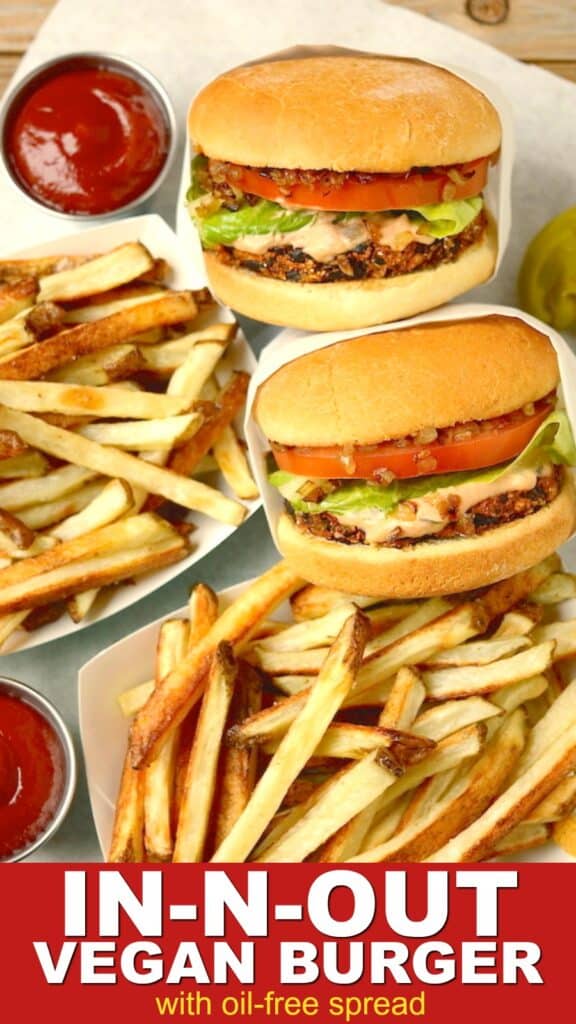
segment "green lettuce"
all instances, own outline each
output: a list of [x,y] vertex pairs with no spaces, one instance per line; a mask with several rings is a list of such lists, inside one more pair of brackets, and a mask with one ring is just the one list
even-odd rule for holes
[[482,196],[472,198],[412,208],[409,213],[415,212],[426,221],[425,228],[426,233],[436,238],[442,238],[461,233],[476,217],[482,208],[483,202]]
[[252,206],[243,206],[235,211],[222,207],[218,210],[205,216],[199,215],[197,223],[202,242],[207,247],[212,247],[220,244],[229,245],[241,236],[292,232],[309,224],[316,219],[316,213],[299,209],[288,209],[268,200],[263,200]]
[[387,485],[358,480],[344,483],[317,503],[307,502],[298,495],[299,489],[307,480],[281,470],[272,473],[269,478],[272,485],[278,488],[296,511],[311,513],[331,512],[335,515],[372,509],[390,515],[401,502],[416,499],[444,488],[457,489],[459,485],[471,482],[491,483],[507,473],[546,464],[576,466],[576,448],[569,420],[564,411],[554,411],[543,422],[527,446],[513,461],[483,470],[461,472],[406,479],[396,479]]

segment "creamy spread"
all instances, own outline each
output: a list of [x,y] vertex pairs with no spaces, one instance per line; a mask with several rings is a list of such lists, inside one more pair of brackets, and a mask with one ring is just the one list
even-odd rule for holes
[[414,241],[430,244],[435,240],[418,229],[422,226],[406,214],[392,216],[372,215],[369,222],[359,217],[336,221],[332,213],[319,212],[311,223],[295,231],[240,236],[231,244],[238,250],[259,255],[274,247],[290,246],[302,250],[317,262],[329,262],[337,256],[373,240],[398,252]]
[[546,475],[551,469],[538,471],[533,468],[525,468],[503,475],[491,482],[478,480],[462,484],[458,487],[443,488],[409,502],[409,518],[403,514],[403,508],[400,504],[393,515],[386,516],[378,509],[366,509],[340,514],[331,513],[344,526],[358,527],[364,531],[366,542],[375,544],[387,542],[396,531],[401,530],[401,536],[412,539],[440,532],[446,524],[447,518],[444,510],[448,498],[455,495],[459,498],[459,511],[464,512],[479,503],[503,493],[531,490],[537,483],[538,476]]

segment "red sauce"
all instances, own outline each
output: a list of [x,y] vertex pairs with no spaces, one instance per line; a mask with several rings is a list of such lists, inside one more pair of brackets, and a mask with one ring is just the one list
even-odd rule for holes
[[46,830],[58,809],[64,791],[65,779],[65,758],[61,743],[53,728],[35,708],[15,696],[0,694],[0,861],[8,858],[29,846]]
[[9,120],[4,142],[9,162],[16,177],[32,196],[49,207],[66,213],[90,215],[113,211],[142,195],[155,180],[166,160],[169,146],[169,131],[163,112],[153,96],[142,84],[127,75],[103,68],[80,68],[64,70],[32,87]]

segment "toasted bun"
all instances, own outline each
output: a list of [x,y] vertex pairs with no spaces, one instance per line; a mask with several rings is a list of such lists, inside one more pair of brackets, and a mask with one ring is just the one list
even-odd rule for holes
[[491,226],[478,243],[464,250],[456,261],[389,279],[375,279],[315,284],[275,280],[254,272],[225,265],[214,252],[204,251],[205,263],[211,288],[221,302],[242,314],[263,322],[313,331],[345,330],[364,327],[409,317],[443,304],[487,280],[494,270],[497,252],[496,231]]
[[259,387],[253,414],[268,439],[281,444],[303,446],[370,444],[415,434],[427,427],[441,428],[470,420],[484,420],[509,413],[539,399],[557,387],[559,380],[557,356],[549,338],[518,318],[498,315],[475,319],[425,325],[366,335],[319,349],[284,365]]
[[239,67],[219,77],[200,92],[193,103],[189,115],[189,131],[195,145],[210,157],[244,165],[344,171],[403,172],[415,166],[440,166],[464,162],[492,154],[500,147],[501,129],[498,114],[486,97],[471,85],[447,71],[421,61],[400,58],[355,56],[324,56],[302,59],[282,60]]
[[571,476],[567,472],[564,484],[559,496],[546,507],[531,515],[488,531],[477,537],[421,542],[403,550],[365,545],[348,545],[315,537],[299,528],[287,514],[283,514],[278,522],[277,539],[279,550],[294,570],[312,583],[356,594],[386,598],[414,598],[454,593],[475,589],[509,577],[532,566],[555,551],[557,547],[569,538],[576,525],[576,501]]

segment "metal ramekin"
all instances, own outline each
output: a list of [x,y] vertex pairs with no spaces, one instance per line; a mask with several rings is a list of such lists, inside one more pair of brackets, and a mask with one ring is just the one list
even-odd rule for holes
[[[41,64],[17,82],[5,97],[0,108],[0,152],[2,165],[7,176],[20,195],[37,209],[64,220],[92,224],[122,217],[143,206],[162,185],[170,169],[177,147],[177,131],[175,114],[169,95],[159,80],[145,68],[131,59],[103,51],[86,51],[58,57]],[[125,205],[104,213],[96,214],[81,214],[67,213],[53,208],[31,195],[14,172],[6,155],[5,134],[12,113],[32,87],[52,77],[56,70],[72,70],[80,68],[103,68],[123,73],[142,84],[155,98],[164,116],[168,130],[169,142],[166,159],[156,178],[146,191]]]
[[53,704],[39,692],[22,682],[6,677],[0,676],[0,694],[19,698],[37,710],[53,729],[59,739],[64,757],[64,769],[65,773],[64,786],[59,806],[45,831],[40,834],[34,842],[20,850],[12,856],[0,859],[0,864],[21,861],[35,852],[48,840],[53,837],[65,819],[73,798],[77,780],[76,757],[72,739],[68,728]]

